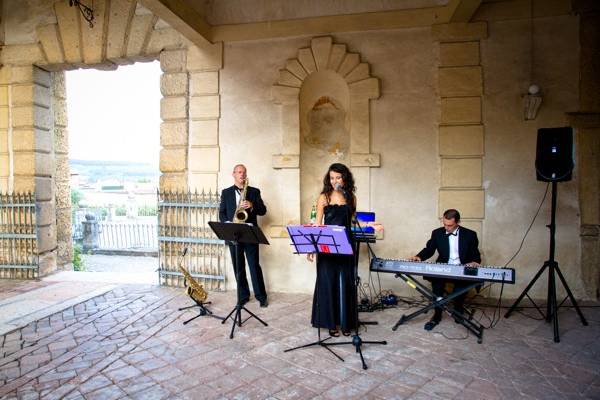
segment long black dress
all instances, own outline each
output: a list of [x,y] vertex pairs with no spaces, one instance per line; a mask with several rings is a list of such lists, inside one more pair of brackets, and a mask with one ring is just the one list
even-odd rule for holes
[[[356,301],[353,291],[354,256],[329,254],[317,254],[317,276],[314,293],[311,323],[313,327],[319,327],[329,329],[335,329],[339,325],[342,331],[349,331],[354,329],[356,325],[355,307]],[[352,212],[348,205],[337,205],[331,204],[324,207],[324,224],[329,225],[336,225],[345,226],[349,232]]]

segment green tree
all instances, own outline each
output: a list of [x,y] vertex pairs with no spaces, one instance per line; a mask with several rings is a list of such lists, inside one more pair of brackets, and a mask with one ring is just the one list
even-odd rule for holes
[[78,207],[80,202],[83,198],[83,194],[77,189],[71,189],[71,200],[72,206],[77,207]]

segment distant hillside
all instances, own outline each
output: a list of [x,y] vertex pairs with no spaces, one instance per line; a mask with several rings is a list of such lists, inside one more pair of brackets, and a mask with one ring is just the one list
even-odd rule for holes
[[91,182],[112,178],[115,179],[123,179],[130,180],[159,178],[159,170],[158,165],[153,165],[148,163],[121,161],[91,160],[84,160],[70,159],[69,162],[71,173],[77,173],[81,176],[87,176]]

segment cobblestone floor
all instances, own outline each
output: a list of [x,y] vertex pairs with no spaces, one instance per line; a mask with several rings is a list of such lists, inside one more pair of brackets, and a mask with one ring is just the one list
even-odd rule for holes
[[[550,325],[516,313],[508,319],[502,318],[494,329],[486,330],[482,345],[448,317],[431,333],[422,329],[426,316],[410,321],[394,332],[391,327],[407,309],[395,309],[361,314],[362,319],[380,322],[361,333],[363,340],[388,340],[388,345],[364,345],[363,350],[369,369],[364,371],[353,346],[336,346],[335,350],[346,362],[338,361],[326,348],[316,347],[285,353],[285,349],[316,340],[317,332],[309,326],[311,296],[271,293],[269,307],[262,310],[254,300],[246,306],[269,324],[266,328],[253,318],[235,330],[235,338],[230,339],[231,321],[221,324],[220,320],[203,316],[184,326],[182,322],[195,314],[190,310],[179,312],[178,308],[189,304],[188,298],[179,290],[154,286],[122,285],[113,290],[0,337],[0,399],[284,399],[517,399],[600,399],[600,308],[583,309],[590,326],[583,327],[573,309],[560,309],[561,343],[553,343]],[[225,315],[234,307],[235,293],[210,293],[211,309],[218,315]]]

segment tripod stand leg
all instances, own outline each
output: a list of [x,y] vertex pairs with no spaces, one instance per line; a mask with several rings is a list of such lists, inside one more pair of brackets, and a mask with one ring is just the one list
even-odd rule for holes
[[562,284],[566,291],[568,296],[577,312],[583,325],[588,327],[588,323],[582,313],[576,301],[559,268],[557,264],[556,271],[560,279],[562,283]]
[[[260,322],[265,326],[267,326],[269,325],[253,313],[246,308],[244,307],[242,307],[250,316],[256,319]],[[240,324],[241,322],[241,314],[240,316]],[[240,325],[241,327],[241,324]]]
[[540,269],[536,274],[535,276],[513,304],[510,308],[505,314],[504,317],[507,318],[509,317],[511,313],[515,310],[518,305],[538,279],[548,265],[547,261]]

